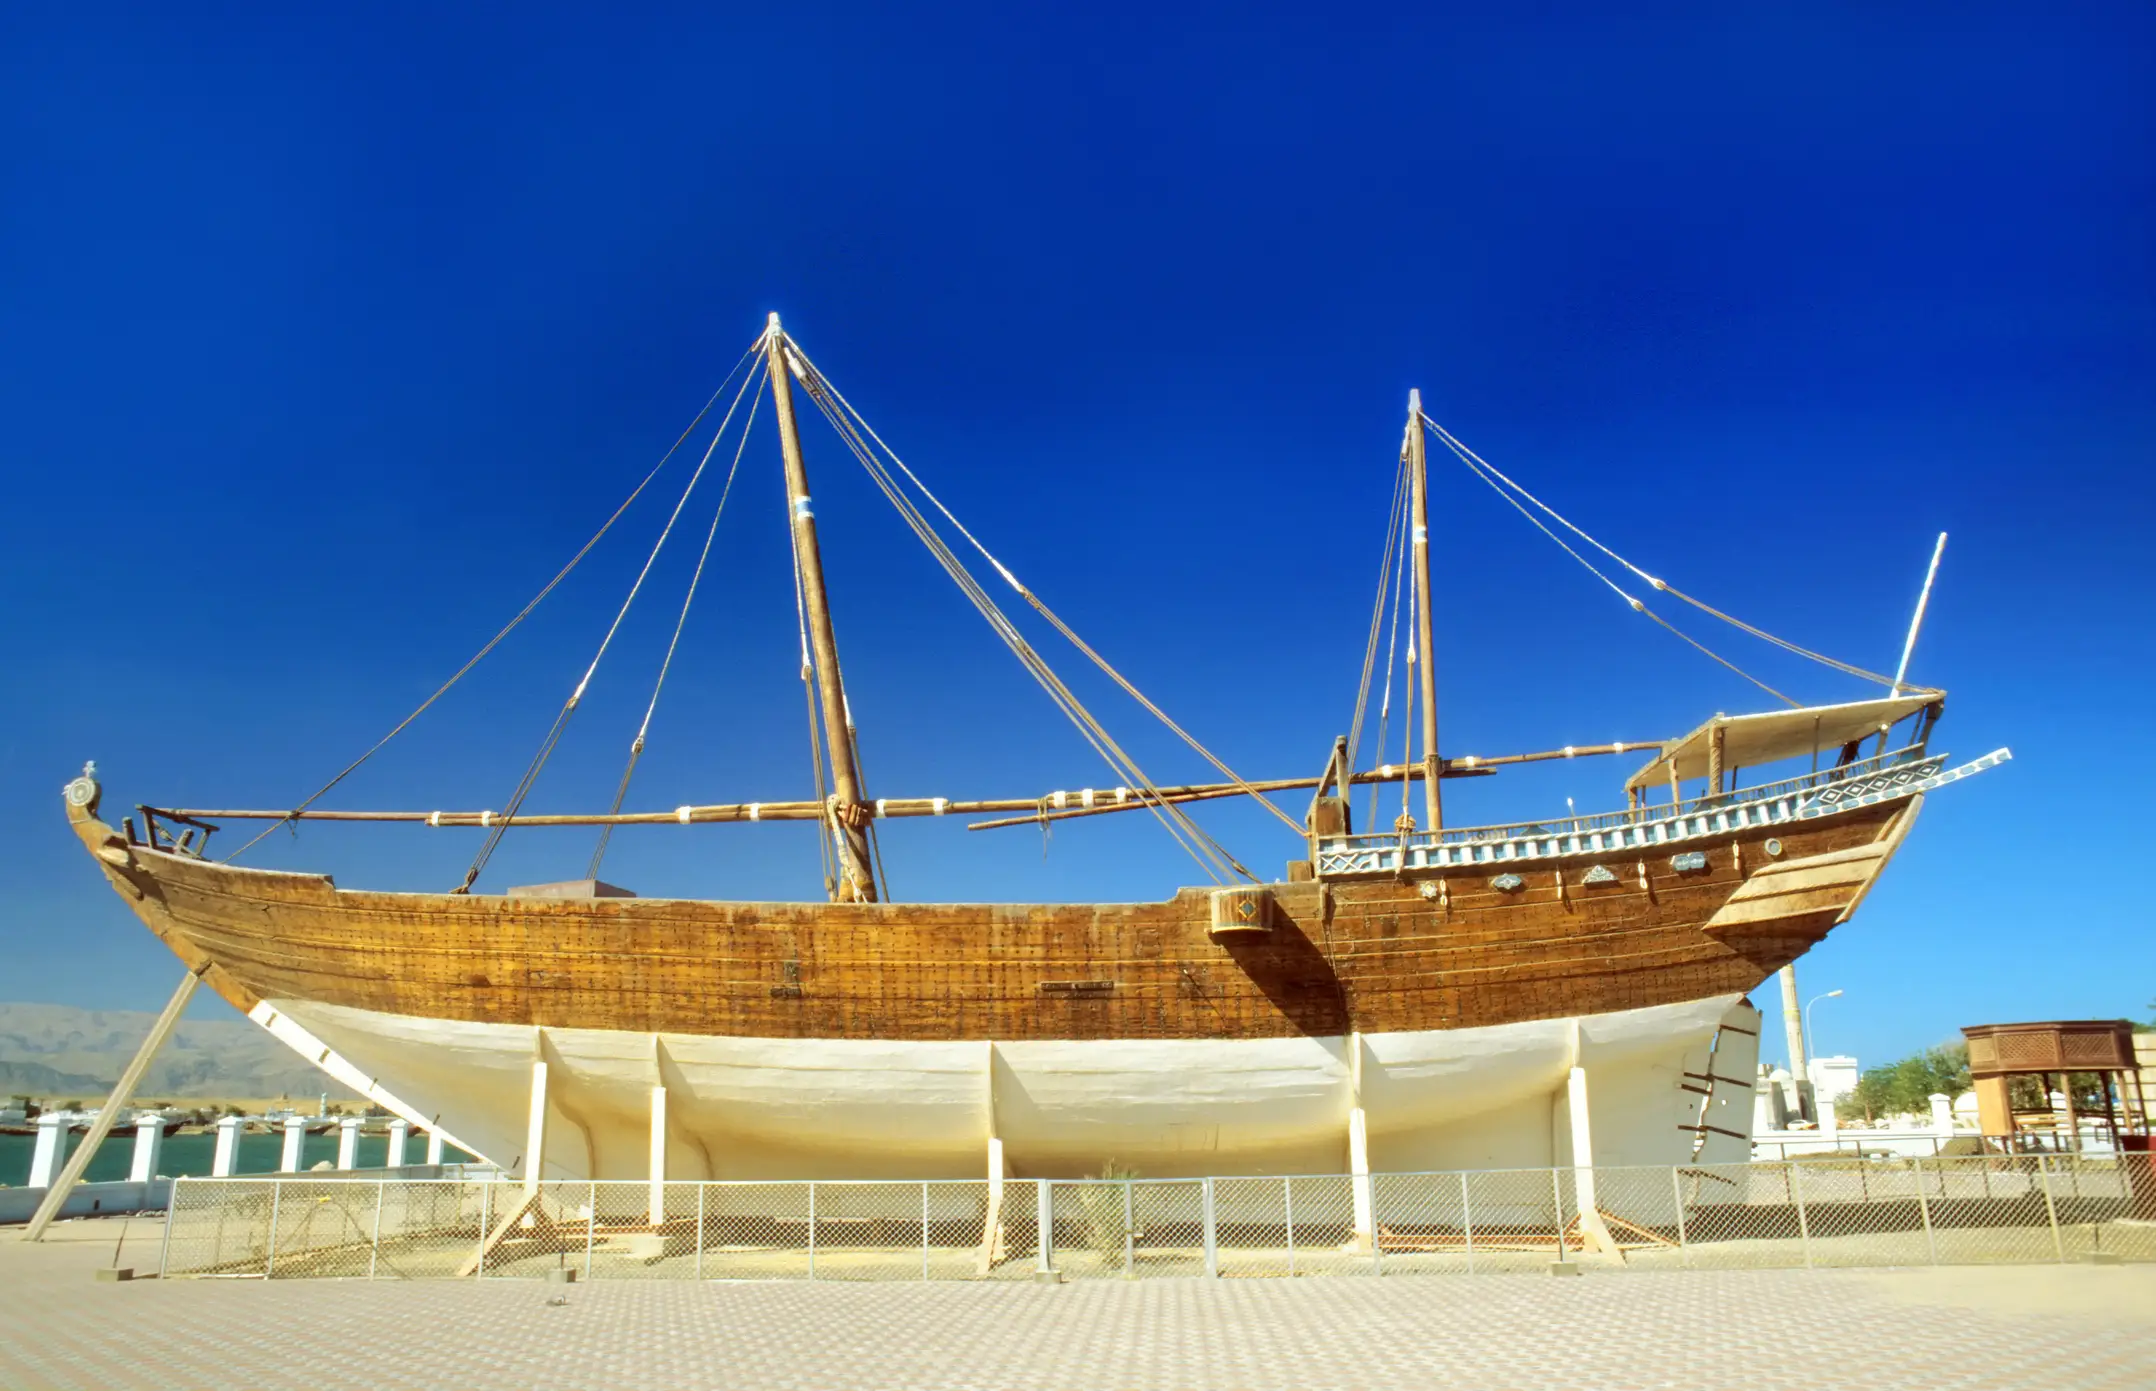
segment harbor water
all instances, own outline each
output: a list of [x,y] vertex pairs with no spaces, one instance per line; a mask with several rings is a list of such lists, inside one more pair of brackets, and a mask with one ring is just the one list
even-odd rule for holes
[[[162,1177],[205,1176],[211,1174],[216,1137],[212,1132],[175,1134],[164,1139],[157,1170]],[[90,1163],[83,1178],[88,1182],[121,1181],[129,1177],[135,1138],[133,1127],[124,1127],[110,1135]],[[282,1153],[282,1131],[241,1135],[235,1172],[245,1174],[277,1172]],[[35,1136],[0,1135],[0,1186],[20,1186],[27,1182],[35,1144]],[[304,1136],[300,1168],[306,1169],[321,1161],[336,1161],[339,1136],[334,1128],[326,1133]],[[384,1166],[389,1137],[379,1132],[359,1137],[357,1163],[362,1170]],[[406,1159],[409,1164],[425,1160],[425,1135],[416,1132],[407,1144]],[[471,1162],[471,1156],[452,1146],[445,1146],[443,1158],[449,1162]],[[70,1155],[85,1137],[80,1132],[70,1135]]]

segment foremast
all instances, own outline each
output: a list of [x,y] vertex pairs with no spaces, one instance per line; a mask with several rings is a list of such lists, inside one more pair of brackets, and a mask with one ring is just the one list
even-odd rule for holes
[[792,374],[788,344],[777,313],[770,314],[764,345],[784,462],[790,522],[821,717],[830,757],[833,793],[828,804],[828,819],[839,862],[839,878],[829,889],[834,901],[875,902],[879,898],[867,828],[872,814],[864,799],[853,728],[849,716],[792,393]]

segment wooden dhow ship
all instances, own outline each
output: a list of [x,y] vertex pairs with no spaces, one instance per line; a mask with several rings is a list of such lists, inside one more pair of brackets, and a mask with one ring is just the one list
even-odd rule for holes
[[[1929,791],[2004,760],[2005,749],[1957,767],[1929,748],[1944,693],[1879,675],[1782,644],[1884,688],[1874,699],[1711,719],[1680,739],[1478,759],[1438,754],[1425,448],[1433,437],[1545,531],[1649,618],[1674,627],[1581,554],[1592,547],[1646,588],[1727,618],[1609,552],[1437,425],[1411,398],[1355,719],[1317,776],[1251,783],[1227,769],[1072,631],[961,525],[806,357],[775,317],[735,370],[742,382],[659,540],[663,547],[746,398],[735,469],[761,400],[770,399],[785,466],[816,797],[622,812],[650,714],[607,814],[526,814],[523,801],[592,676],[588,670],[504,811],[356,812],[316,805],[356,764],[299,807],[271,812],[154,807],[107,820],[93,768],[65,787],[67,816],[113,888],[203,983],[347,1087],[511,1171],[549,1178],[979,1177],[1091,1175],[1109,1159],[1149,1176],[1512,1167],[1574,1162],[1588,1140],[1598,1165],[1746,1158],[1759,1020],[1746,995],[1852,915],[1910,830]],[[977,608],[1113,771],[1117,786],[1002,800],[870,798],[861,777],[795,413],[797,384]],[[889,817],[972,815],[1023,825],[1122,812],[1150,812],[1216,880],[1146,904],[982,904],[885,902],[874,829]],[[619,826],[766,820],[812,822],[825,853],[825,901],[774,903],[639,898],[600,879],[606,837]],[[211,858],[207,842],[222,822],[406,821],[480,831],[484,844],[462,884],[447,893],[381,892]],[[1053,671],[962,557],[968,553],[1224,775],[1212,784],[1153,782]],[[1454,827],[1443,816],[1444,783],[1534,759],[1640,754],[1622,810],[1521,825]],[[604,827],[586,879],[497,892],[478,888],[488,855],[512,827]],[[1185,809],[1214,797],[1256,797],[1288,821],[1307,848],[1274,883],[1244,869]],[[1355,829],[1350,803],[1364,790],[1401,808],[1390,823]],[[1399,762],[1358,771],[1358,754],[1397,727],[1408,749]],[[1302,817],[1279,813],[1269,794],[1310,791]],[[1408,674],[1394,724],[1394,666]]]

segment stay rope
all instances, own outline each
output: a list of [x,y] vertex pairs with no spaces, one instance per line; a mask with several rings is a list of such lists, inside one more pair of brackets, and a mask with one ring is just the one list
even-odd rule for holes
[[567,727],[598,668],[708,466],[744,394],[756,380],[753,374],[744,378],[726,414],[688,482],[586,670],[560,711],[505,807],[501,820],[493,823],[487,837],[459,885],[452,893],[467,894],[512,823]]
[[[761,385],[751,397],[751,410],[744,424],[730,468],[665,654],[660,665],[648,706],[632,744],[621,780],[607,815],[618,814],[646,744],[648,732],[692,605],[695,598],[749,438],[760,406]],[[614,828],[610,823],[602,828],[586,877],[596,880]],[[722,423],[718,434],[723,435],[726,426]]]
[[[1127,779],[1171,836],[1216,881],[1238,875],[1255,882],[1256,877],[1174,803],[1167,800],[1132,757],[1114,739],[1023,636],[898,483],[863,436],[864,431],[889,455],[890,450],[790,340],[789,354],[810,397],[899,514],[1024,667],[1119,778]],[[909,480],[984,556],[1015,589],[1027,591],[891,453]]]
[[297,825],[297,817],[369,760],[423,714],[486,657],[552,593],[629,509],[701,424],[712,407],[761,345],[760,338],[744,354],[669,449],[600,527],[539,592],[442,685],[379,740],[298,805],[285,820],[270,822],[261,832],[224,858],[223,863],[232,863],[280,825]]
[[[1520,484],[1466,446],[1425,413],[1423,422],[1469,467],[1488,471],[1485,479],[1504,496],[1516,493],[1594,549],[1599,551],[1657,591],[1668,594],[1749,635],[1842,673],[1894,689],[1898,686],[1894,678],[1836,659],[1789,641],[1737,618],[1678,589],[1634,564],[1574,524]],[[1596,571],[1597,575],[1642,612],[1662,621]],[[1567,546],[1576,560],[1581,558]],[[1663,622],[1673,632],[1679,631]]]
[[1175,735],[1245,794],[1252,797],[1301,837],[1307,832],[1303,824],[1282,810],[1207,748],[1126,678],[1012,573],[950,510],[880,437],[862,416],[796,347],[813,387],[827,390],[843,411],[890,460],[919,493],[966,539],[1012,588],[1082,654]]

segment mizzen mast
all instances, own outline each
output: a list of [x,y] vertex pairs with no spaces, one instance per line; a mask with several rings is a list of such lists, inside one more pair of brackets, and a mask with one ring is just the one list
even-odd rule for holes
[[1421,707],[1422,762],[1428,829],[1435,832],[1443,827],[1440,787],[1429,547],[1428,488],[1423,417],[1419,389],[1410,389],[1406,444],[1411,477],[1411,563],[1417,619],[1414,637]]
[[836,901],[874,902],[879,898],[867,833],[870,811],[862,796],[858,758],[846,700],[791,389],[792,375],[788,342],[776,313],[771,313],[764,342],[784,462],[790,521],[823,724],[830,755],[834,791],[830,806],[833,836],[840,859],[840,880],[831,890]]

